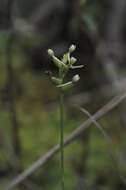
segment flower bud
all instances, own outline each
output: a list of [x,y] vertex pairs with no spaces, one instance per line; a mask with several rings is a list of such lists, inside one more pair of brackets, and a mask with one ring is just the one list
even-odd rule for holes
[[73,84],[74,82],[78,82],[80,80],[80,76],[78,75],[79,74],[75,75],[72,79]]
[[52,49],[48,49],[48,53],[51,57],[54,56],[54,51]]
[[71,57],[70,62],[72,65],[77,61],[77,59],[73,57]]
[[75,45],[71,45],[69,49],[69,51],[71,54],[74,50],[75,52],[76,46]]

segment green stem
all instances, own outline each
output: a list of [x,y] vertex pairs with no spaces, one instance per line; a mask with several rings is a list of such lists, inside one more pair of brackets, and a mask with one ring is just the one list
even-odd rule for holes
[[60,143],[61,157],[61,190],[64,190],[64,95],[62,91],[60,91]]

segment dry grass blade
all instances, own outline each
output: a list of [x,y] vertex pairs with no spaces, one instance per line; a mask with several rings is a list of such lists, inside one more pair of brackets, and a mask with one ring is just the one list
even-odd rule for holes
[[120,173],[119,168],[119,161],[116,155],[113,150],[112,145],[113,144],[112,141],[111,137],[110,137],[102,127],[96,120],[94,116],[91,115],[89,111],[88,111],[84,108],[77,106],[76,106],[77,108],[89,117],[92,122],[100,131],[104,137],[104,138],[107,142],[109,145],[109,154],[111,158],[114,162],[112,162],[114,166],[116,169],[118,175],[124,184],[126,185],[126,180],[124,176]]
[[96,127],[100,130],[106,140],[110,143],[112,143],[112,139],[111,138],[102,127],[96,120],[94,116],[91,115],[89,111],[88,111],[84,108],[77,106],[76,105],[77,108],[89,117],[92,122],[93,123],[94,123]]

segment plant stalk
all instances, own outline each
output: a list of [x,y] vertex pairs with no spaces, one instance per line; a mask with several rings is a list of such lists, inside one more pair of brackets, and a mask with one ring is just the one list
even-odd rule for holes
[[60,143],[61,157],[61,190],[64,190],[64,95],[62,89],[60,92]]

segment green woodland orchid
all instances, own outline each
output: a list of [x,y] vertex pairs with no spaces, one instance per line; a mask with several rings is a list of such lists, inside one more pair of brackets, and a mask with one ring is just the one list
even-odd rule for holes
[[59,90],[60,94],[59,100],[60,104],[60,141],[61,159],[61,190],[64,190],[64,90],[66,90],[73,86],[74,84],[80,80],[80,76],[78,74],[74,75],[71,81],[65,82],[65,78],[70,69],[75,69],[84,67],[82,66],[84,65],[75,66],[75,64],[77,61],[77,59],[73,57],[71,57],[71,53],[72,53],[75,51],[76,47],[75,45],[71,45],[68,52],[64,54],[62,59],[61,60],[55,56],[54,52],[52,49],[48,49],[48,53],[51,58],[53,62],[58,68],[58,76],[51,76],[51,79],[52,81],[56,86]]

